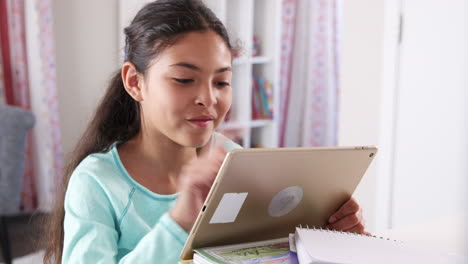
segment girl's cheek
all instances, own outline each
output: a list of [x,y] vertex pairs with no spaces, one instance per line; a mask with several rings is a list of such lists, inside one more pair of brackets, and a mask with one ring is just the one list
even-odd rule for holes
[[226,94],[224,96],[223,101],[223,105],[226,110],[226,112],[228,111],[232,104],[232,97],[231,92],[226,92]]

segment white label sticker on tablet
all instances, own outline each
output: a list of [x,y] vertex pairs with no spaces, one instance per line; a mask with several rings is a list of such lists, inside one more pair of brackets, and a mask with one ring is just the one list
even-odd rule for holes
[[293,210],[299,204],[302,199],[303,195],[303,189],[298,186],[292,186],[284,189],[279,192],[274,196],[269,205],[268,211],[270,216],[277,217],[283,216],[287,214]]
[[209,223],[211,224],[222,223],[230,223],[234,222],[246,198],[248,193],[225,193],[222,198],[217,207]]

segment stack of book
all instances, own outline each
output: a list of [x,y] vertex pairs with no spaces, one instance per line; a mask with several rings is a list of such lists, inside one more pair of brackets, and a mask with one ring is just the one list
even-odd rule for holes
[[247,264],[254,263],[258,264],[263,263],[267,263],[290,264],[290,251],[288,238],[277,239],[257,242],[225,246],[204,248],[195,250],[193,263],[198,264],[223,263],[238,263]]
[[273,97],[272,84],[268,81],[263,78],[258,77],[253,79],[252,84],[252,120],[265,119],[273,119]]

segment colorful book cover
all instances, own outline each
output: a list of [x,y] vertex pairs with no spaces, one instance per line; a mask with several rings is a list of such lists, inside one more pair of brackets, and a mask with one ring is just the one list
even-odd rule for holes
[[273,117],[273,90],[272,83],[268,81],[266,81],[265,84],[265,89],[267,98],[268,106],[268,118],[272,119]]
[[297,253],[296,245],[295,240],[295,234],[289,234],[289,249],[290,263],[293,264],[299,264]]
[[276,239],[271,240],[256,242],[225,246],[204,248],[195,250],[194,263],[209,263],[232,264],[289,264],[290,259],[289,246],[289,237]]
[[259,88],[257,83],[255,79],[252,79],[252,119],[254,120],[259,119],[261,118],[260,114],[259,99]]
[[273,90],[271,82],[267,81],[262,78],[253,78],[252,87],[252,120],[263,119],[273,119]]
[[268,109],[269,109],[267,97],[265,89],[265,82],[263,78],[257,78],[260,92],[261,103],[262,107],[262,118],[268,118]]
[[179,261],[178,264],[193,264],[193,260],[181,260],[183,261]]

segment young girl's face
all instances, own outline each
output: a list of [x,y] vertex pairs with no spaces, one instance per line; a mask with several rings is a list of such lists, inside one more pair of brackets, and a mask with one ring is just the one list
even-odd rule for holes
[[201,147],[208,142],[214,130],[223,120],[231,105],[231,80],[232,76],[231,63],[231,52],[221,37],[212,31],[192,32],[180,37],[175,44],[165,49],[152,63],[146,73],[144,79],[142,93],[143,100],[141,102],[144,124],[142,129],[151,129],[153,135],[162,135],[181,145],[189,147]]

